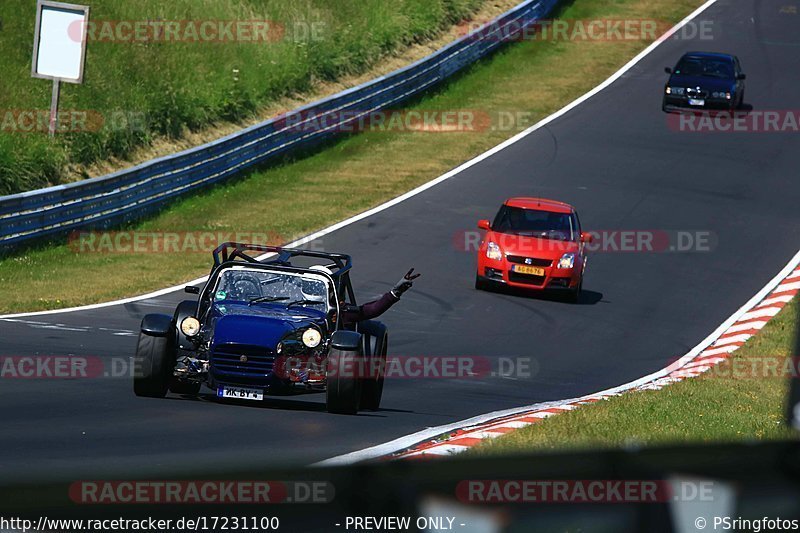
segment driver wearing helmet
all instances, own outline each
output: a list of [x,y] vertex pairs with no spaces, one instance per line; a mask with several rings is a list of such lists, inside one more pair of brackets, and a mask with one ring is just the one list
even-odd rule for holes
[[300,286],[300,290],[303,300],[311,302],[316,302],[325,303],[327,291],[325,284],[320,281],[316,280],[302,279]]
[[[414,268],[411,268],[392,289],[376,300],[357,306],[348,306],[344,302],[340,302],[342,310],[342,321],[347,326],[351,326],[358,322],[375,318],[381,315],[400,300],[401,295],[413,286],[413,281],[421,275],[419,274],[414,274]],[[324,271],[330,274],[331,272],[328,268],[321,266],[315,266],[310,269]]]

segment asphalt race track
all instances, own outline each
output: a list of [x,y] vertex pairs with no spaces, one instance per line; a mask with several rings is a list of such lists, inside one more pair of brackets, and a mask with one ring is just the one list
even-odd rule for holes
[[[135,398],[130,379],[3,380],[1,387],[0,473],[59,473],[128,469],[139,473],[166,468],[256,463],[269,465],[306,464],[380,443],[414,431],[500,409],[581,395],[627,382],[661,368],[693,347],[770,280],[800,248],[800,181],[798,177],[799,133],[692,133],[672,130],[660,108],[665,66],[672,66],[684,50],[715,50],[738,54],[748,77],[745,101],[754,110],[800,110],[800,29],[798,16],[779,12],[783,4],[799,4],[798,0],[780,2],[717,1],[694,22],[713,20],[713,41],[669,40],[612,85],[561,118],[449,180],[402,203],[323,238],[324,249],[354,255],[354,284],[362,301],[386,290],[412,265],[424,275],[384,320],[389,326],[391,355],[440,356],[533,357],[535,373],[528,379],[507,379],[489,375],[456,379],[394,380],[387,382],[382,411],[353,417],[330,415],[324,411],[324,394],[271,399],[263,404],[236,405],[171,396],[165,400]],[[478,218],[492,218],[501,201],[512,195],[548,196],[577,205],[585,230],[711,231],[715,244],[712,251],[687,253],[596,253],[590,257],[581,304],[474,291],[475,257],[454,245],[460,232],[474,230]],[[171,312],[183,292],[151,300],[81,312],[30,317],[21,321],[0,321],[0,355],[86,355],[126,358],[133,355],[139,321],[146,312]]]

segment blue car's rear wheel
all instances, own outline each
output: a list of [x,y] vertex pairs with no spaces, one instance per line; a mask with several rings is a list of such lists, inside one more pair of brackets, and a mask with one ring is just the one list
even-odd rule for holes
[[359,371],[361,360],[361,354],[356,351],[347,351],[331,348],[327,359],[328,371],[327,369],[326,404],[327,410],[332,413],[345,414],[357,414],[361,397],[361,378]]
[[169,387],[173,366],[170,350],[171,344],[168,337],[153,336],[140,332],[134,362],[134,391],[137,396],[150,397],[164,397]]

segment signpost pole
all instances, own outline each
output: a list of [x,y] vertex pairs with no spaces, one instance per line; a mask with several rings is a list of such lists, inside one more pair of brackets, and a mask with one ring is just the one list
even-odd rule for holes
[[48,130],[49,139],[53,139],[58,129],[58,113],[61,82],[79,84],[83,82],[89,12],[89,6],[64,3],[50,0],[37,0],[37,6],[31,70],[32,77],[53,80],[53,85]]
[[58,110],[60,91],[60,80],[56,78],[53,82],[53,86],[49,122],[49,137],[53,139],[57,128]]

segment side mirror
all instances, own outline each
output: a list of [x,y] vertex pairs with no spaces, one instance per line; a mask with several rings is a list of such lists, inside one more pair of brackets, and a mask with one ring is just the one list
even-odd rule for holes
[[672,74],[672,69],[669,67],[665,67],[664,71],[668,74]]
[[483,219],[478,221],[478,228],[484,230],[490,230],[491,228],[489,220]]
[[737,75],[737,80],[745,80],[746,78],[746,74],[742,73],[738,74],[740,75]]
[[593,240],[593,235],[590,233],[586,232],[582,232],[580,236],[580,238],[581,242],[586,243],[591,243]]
[[185,290],[186,293],[193,294],[199,294],[200,292],[200,288],[196,286],[185,286],[184,290]]

